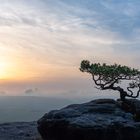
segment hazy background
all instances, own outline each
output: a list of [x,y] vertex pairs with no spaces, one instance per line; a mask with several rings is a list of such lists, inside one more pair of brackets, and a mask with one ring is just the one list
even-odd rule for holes
[[138,0],[94,0],[18,0],[0,0],[0,76],[0,93],[3,95],[32,95],[45,96],[49,95],[76,96],[83,96],[85,93],[90,95],[94,89],[89,76],[80,72],[79,67],[81,60],[86,59],[96,62],[119,63],[139,68],[140,60],[140,17],[140,1]]
[[[5,100],[5,96],[26,96],[23,103],[25,104],[33,96],[51,98],[62,98],[67,101],[63,105],[74,101],[79,102],[93,99],[97,97],[105,97],[103,96],[114,98],[118,97],[117,93],[108,94],[108,91],[103,93],[94,88],[94,85],[90,76],[79,71],[80,62],[84,59],[88,59],[94,62],[105,62],[111,64],[117,63],[130,66],[140,69],[140,1],[138,0],[72,0],[0,0],[0,96],[0,105],[3,101],[3,104],[12,103],[8,106],[18,103],[18,97],[8,97]],[[33,105],[33,101],[31,101],[32,104],[28,105],[34,107]],[[51,106],[58,102],[52,102]],[[37,105],[41,103],[36,101]],[[14,105],[18,106],[19,104]]]

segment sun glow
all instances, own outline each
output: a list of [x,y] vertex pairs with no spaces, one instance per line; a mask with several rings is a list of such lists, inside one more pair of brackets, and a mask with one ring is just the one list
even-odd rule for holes
[[39,65],[35,64],[39,62],[35,61],[34,63],[34,61],[30,56],[26,55],[22,56],[22,54],[21,53],[17,53],[16,55],[16,53],[7,55],[5,51],[5,54],[3,51],[3,56],[0,57],[0,82],[1,80],[4,81],[2,80],[11,81],[26,81],[31,80],[37,77],[42,77],[42,74],[44,78],[44,70],[46,73],[46,70],[42,69],[42,67],[38,64]]
[[25,64],[27,65],[24,65],[22,61],[19,63],[15,61],[13,62],[9,61],[9,62],[4,61],[0,61],[0,79],[3,80],[9,80],[7,81],[11,80],[9,81],[13,80],[11,81],[20,80],[24,80],[30,77],[31,76],[33,76],[33,72],[31,71],[33,71],[32,67],[28,67],[28,63],[26,61]]
[[8,70],[9,64],[7,62],[1,61],[0,62],[0,79],[4,79],[8,77]]

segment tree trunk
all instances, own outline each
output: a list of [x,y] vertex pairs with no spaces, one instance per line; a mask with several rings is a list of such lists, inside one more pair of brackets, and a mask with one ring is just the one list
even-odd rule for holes
[[125,101],[126,93],[124,92],[120,92],[120,99],[123,101]]

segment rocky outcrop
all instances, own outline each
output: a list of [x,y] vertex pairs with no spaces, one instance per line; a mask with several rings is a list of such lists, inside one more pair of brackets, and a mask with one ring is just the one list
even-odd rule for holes
[[0,140],[41,140],[41,139],[37,130],[37,126],[36,122],[15,122],[13,123],[6,123],[0,124]]
[[[41,135],[44,140],[140,140],[140,122],[135,122],[134,119],[134,114],[125,111],[121,109],[120,105],[121,104],[116,101],[111,99],[101,99],[97,100],[94,100],[90,102],[82,104],[77,104],[71,105],[60,110],[56,110],[52,111],[47,114],[44,115],[38,122],[38,129]],[[136,101],[132,101],[139,106],[140,102]]]

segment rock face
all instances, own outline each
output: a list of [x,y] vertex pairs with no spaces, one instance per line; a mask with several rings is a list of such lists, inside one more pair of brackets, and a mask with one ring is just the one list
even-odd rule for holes
[[[41,135],[44,140],[140,140],[140,122],[135,122],[131,113],[126,112],[121,109],[117,101],[110,99],[100,99],[98,100],[94,100],[90,102],[82,104],[77,104],[71,105],[60,110],[56,110],[52,111],[47,114],[44,115],[38,122],[38,129]],[[140,104],[137,100],[137,104],[139,104],[140,106]]]
[[0,140],[39,140],[38,137],[39,139],[39,135],[36,126],[37,128],[37,126],[36,122],[16,122],[12,123],[6,123],[0,124]]

